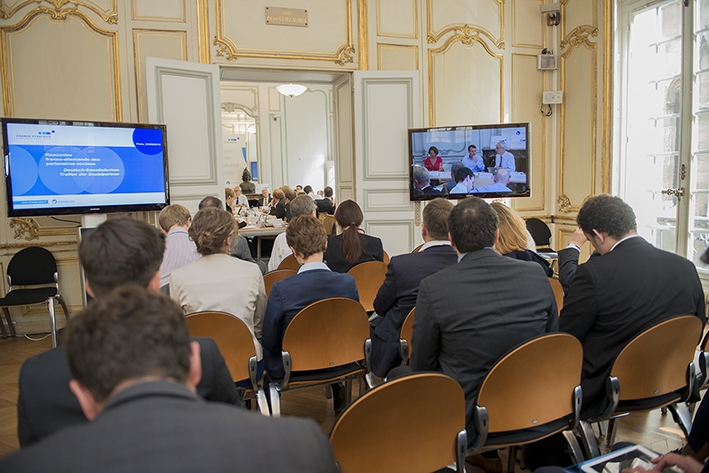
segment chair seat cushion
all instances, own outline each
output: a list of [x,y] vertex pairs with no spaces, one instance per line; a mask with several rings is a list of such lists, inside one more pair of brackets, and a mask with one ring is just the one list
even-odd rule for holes
[[635,411],[642,411],[651,410],[666,406],[675,402],[679,401],[682,397],[681,393],[675,392],[652,398],[635,400],[626,400],[620,401],[613,415]]
[[[336,380],[343,377],[350,376],[356,376],[360,373],[365,374],[366,372],[365,368],[358,363],[352,363],[342,366],[324,370],[304,371],[300,371],[292,372],[290,376],[289,387],[301,383],[309,383],[324,382],[331,379]],[[282,379],[273,379],[279,383],[283,381]]]
[[516,431],[493,433],[488,434],[485,446],[486,451],[489,447],[515,445],[523,445],[549,436],[553,434],[564,430],[568,428],[570,423],[570,419],[559,419],[545,424],[527,429]]
[[15,289],[10,291],[4,298],[0,298],[0,307],[7,306],[12,306],[33,304],[45,302],[50,297],[57,296],[57,289],[54,287],[39,287],[41,288],[25,289]]

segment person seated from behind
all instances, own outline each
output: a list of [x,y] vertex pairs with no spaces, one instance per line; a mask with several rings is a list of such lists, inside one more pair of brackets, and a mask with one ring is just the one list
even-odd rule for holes
[[306,185],[303,189],[303,190],[305,193],[306,194],[314,200],[315,200],[317,196],[316,196],[311,185]]
[[267,188],[263,188],[261,192],[261,197],[259,197],[257,205],[259,207],[264,207],[269,205],[270,200],[269,196],[269,192]]
[[463,165],[471,169],[474,173],[481,172],[486,170],[485,164],[482,156],[477,155],[477,149],[475,145],[472,144],[468,146],[468,156],[464,157],[462,161]]
[[265,288],[263,278],[258,266],[229,256],[230,242],[236,225],[233,217],[226,211],[214,208],[206,208],[197,212],[189,229],[189,235],[196,244],[198,252],[202,255],[200,259],[172,272],[170,283],[170,295],[182,308],[185,314],[203,311],[220,311],[230,313],[242,320],[251,332],[258,360],[261,360],[261,347],[259,342],[266,302]]
[[502,193],[504,192],[509,193],[513,191],[507,186],[510,180],[510,175],[507,169],[501,168],[497,170],[493,179],[494,183],[490,185],[476,188],[471,193]]
[[449,194],[451,190],[455,187],[457,183],[455,179],[455,175],[458,170],[465,166],[462,161],[456,161],[451,166],[450,175],[450,179],[446,183],[443,189],[444,194]]
[[421,233],[424,243],[419,252],[399,255],[391,258],[385,280],[380,288],[374,301],[374,309],[380,317],[373,320],[371,333],[372,337],[371,371],[376,375],[383,378],[400,363],[399,350],[399,334],[405,319],[415,304],[421,280],[457,262],[457,256],[448,239],[448,217],[454,206],[450,201],[440,198],[431,201],[424,207]]
[[295,189],[296,193],[299,192],[303,191],[303,187],[300,185],[296,185]]
[[286,216],[286,212],[285,208],[286,200],[284,191],[280,189],[274,189],[272,195],[272,199],[269,205],[270,207],[270,214],[277,218],[284,219]]
[[333,200],[333,190],[330,186],[326,186],[323,191],[323,198],[316,200],[317,209],[318,213],[326,213],[331,215],[335,213],[335,206]]
[[[327,237],[323,226],[318,219],[311,215],[299,215],[289,224],[285,233],[287,243],[300,266],[297,274],[277,282],[273,286],[269,295],[267,308],[264,320],[262,341],[264,350],[265,369],[271,378],[281,379],[284,375],[281,352],[283,336],[288,325],[298,312],[309,305],[320,300],[333,297],[344,297],[359,301],[358,293],[354,278],[352,275],[333,273],[323,262],[323,256],[327,246]],[[336,412],[343,406],[344,391],[336,388],[333,397]],[[307,195],[296,199],[304,199],[311,200]]]
[[292,218],[291,207],[291,203],[297,196],[297,192],[291,189],[288,189],[284,191],[285,197],[285,207],[284,205],[285,213],[285,221],[289,222]]
[[234,205],[236,207],[243,207],[248,209],[249,208],[249,204],[248,199],[242,192],[241,188],[237,185],[234,189],[235,198]]
[[383,246],[381,240],[376,237],[365,235],[360,226],[363,220],[363,214],[358,204],[351,200],[346,200],[340,204],[335,212],[335,218],[337,225],[341,230],[339,235],[329,237],[327,249],[324,256],[326,263],[331,270],[341,273],[345,273],[359,263],[370,261],[383,261]]
[[324,194],[323,190],[318,190],[316,194],[317,195],[316,200],[324,198]]
[[[79,260],[84,270],[87,294],[99,300],[118,286],[129,284],[158,291],[160,279],[159,270],[165,250],[165,236],[161,231],[145,222],[127,217],[112,217],[97,227],[79,246]],[[28,359],[21,368],[18,385],[19,393],[17,404],[18,426],[18,438],[22,448],[66,428],[88,422],[76,398],[69,389],[71,376],[64,348],[61,346]],[[207,400],[242,405],[230,374],[216,343],[210,338],[194,338],[201,346],[203,376],[197,387],[198,394]],[[75,315],[68,321],[68,327],[78,319]]]
[[66,350],[72,378],[69,385],[89,422],[65,431],[2,461],[0,468],[3,472],[71,471],[76,472],[148,472],[163,471],[180,472],[203,471],[225,472],[241,469],[245,471],[309,471],[332,472],[338,471],[327,439],[314,421],[301,419],[275,419],[216,403],[204,402],[194,393],[201,376],[200,345],[192,340],[180,308],[166,296],[133,285],[120,287],[93,302],[72,320],[65,336]]
[[440,192],[431,186],[429,172],[424,168],[420,166],[413,166],[413,174],[414,194],[418,194],[431,195],[440,194]]
[[466,167],[462,167],[456,171],[455,176],[456,185],[450,190],[449,194],[466,194],[470,193],[473,186],[473,171]]
[[429,171],[443,171],[443,163],[442,158],[438,155],[439,151],[436,146],[431,146],[428,151],[428,156],[424,160],[423,164],[425,168]]
[[548,261],[547,261],[536,253],[527,249],[528,239],[528,235],[525,224],[521,217],[508,207],[500,202],[492,202],[490,205],[497,214],[499,221],[499,237],[494,249],[502,255],[520,260],[538,263],[543,269],[548,277],[553,277],[553,271]]
[[[290,248],[286,238],[286,233],[280,233],[274,240],[272,251],[268,264],[268,271],[276,270],[283,260],[293,253]],[[303,215],[316,215],[316,207],[312,198],[305,195],[295,198],[290,207],[293,218]]]
[[233,215],[235,212],[233,208],[236,200],[236,195],[234,190],[228,187],[225,190],[225,203],[226,211]]
[[161,291],[169,294],[169,279],[172,271],[188,264],[200,258],[195,243],[189,238],[188,231],[191,221],[191,216],[189,210],[183,206],[178,204],[174,204],[166,207],[161,211],[158,218],[158,222],[162,230],[166,234],[165,241],[165,249],[162,262],[160,266],[160,287]]
[[251,180],[251,173],[245,168],[242,174],[242,181],[239,185],[243,193],[247,194],[251,194],[255,193],[255,184]]
[[[261,261],[254,260],[249,245],[248,240],[244,237],[238,234],[238,230],[237,228],[231,240],[229,252],[230,255],[241,260],[256,264],[264,275],[267,269],[266,264]],[[199,204],[198,208],[201,210],[207,208],[214,208],[222,210],[224,209],[223,203],[218,198],[211,196],[206,196]]]

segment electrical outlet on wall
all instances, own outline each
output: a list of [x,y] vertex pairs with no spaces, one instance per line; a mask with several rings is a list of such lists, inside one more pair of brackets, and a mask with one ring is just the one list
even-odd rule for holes
[[543,97],[542,104],[561,104],[563,97],[563,91],[543,91]]

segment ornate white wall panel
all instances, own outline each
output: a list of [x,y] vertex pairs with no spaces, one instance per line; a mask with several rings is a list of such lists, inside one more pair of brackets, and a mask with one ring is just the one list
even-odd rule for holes
[[[541,0],[511,0],[512,8],[512,46],[519,47],[531,47],[540,49],[544,47],[544,30],[546,23],[545,15],[540,15],[540,10]],[[536,17],[539,21],[534,21]]]
[[414,224],[413,220],[400,220],[374,221],[368,220],[365,224],[365,233],[381,237],[383,241],[385,251],[391,256],[395,256],[401,254],[410,252],[415,246],[415,237],[417,230]]
[[547,181],[546,168],[547,153],[546,144],[546,119],[543,114],[539,113],[539,108],[541,92],[544,88],[545,73],[536,70],[537,61],[536,55],[512,54],[512,105],[511,122],[531,122],[531,135],[529,141],[531,145],[530,161],[531,167],[531,198],[513,199],[513,206],[518,211],[541,211],[545,210]]
[[133,42],[136,77],[136,84],[141,85],[137,88],[138,98],[138,114],[139,120],[147,120],[147,98],[145,94],[145,57],[158,57],[186,61],[188,60],[187,39],[187,34],[183,31],[151,30],[139,29],[137,28],[133,30]]
[[185,0],[131,0],[131,14],[133,20],[145,20],[160,21],[179,22],[183,23],[186,22],[186,9]]
[[[114,121],[122,119],[121,95],[117,37],[118,33],[98,28],[87,22],[88,18],[80,13],[69,14],[64,21],[56,21],[38,13],[29,14],[18,24],[0,28],[0,45],[5,46],[0,53],[2,61],[2,86],[6,112],[12,116],[67,118]],[[72,54],[57,54],[56,48],[61,46]]]
[[502,103],[503,91],[502,81],[503,73],[503,58],[486,50],[479,42],[473,42],[470,47],[458,42],[454,42],[448,49],[429,50],[429,110],[432,114],[431,124],[437,126],[458,125],[480,123],[495,123],[502,120],[503,107]]
[[223,81],[219,84],[221,93],[220,100],[222,104],[233,104],[239,108],[243,109],[252,117],[257,118],[259,111],[258,107],[259,85],[255,84],[248,84],[239,82]]
[[334,109],[335,127],[338,131],[335,136],[334,142],[335,156],[334,156],[337,181],[340,188],[336,190],[338,194],[338,200],[345,200],[354,197],[354,191],[353,143],[352,130],[352,87],[349,78],[338,82],[334,86],[335,107]]
[[418,35],[418,0],[376,0],[377,6],[377,28],[376,32],[377,36],[417,39]]
[[282,95],[277,91],[275,87],[269,87],[268,92],[268,96],[269,112],[277,112],[281,111],[281,107]]
[[598,21],[598,0],[563,0],[561,31],[565,37],[575,28],[582,25],[589,25],[595,28],[599,26]]
[[364,211],[373,211],[377,212],[386,211],[409,211],[413,209],[412,204],[409,199],[409,191],[406,186],[401,189],[365,189],[363,193],[364,201],[360,203]]
[[503,2],[496,0],[477,0],[473,1],[463,0],[426,0],[428,16],[428,34],[437,37],[450,28],[456,25],[470,25],[490,35],[494,42],[504,42],[504,21]]
[[418,47],[416,46],[377,43],[377,70],[419,70],[419,62]]

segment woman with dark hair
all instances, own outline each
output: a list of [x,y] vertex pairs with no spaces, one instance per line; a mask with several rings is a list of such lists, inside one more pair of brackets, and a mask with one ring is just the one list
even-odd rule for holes
[[428,151],[429,157],[425,158],[423,163],[425,168],[429,171],[443,171],[443,164],[442,159],[439,155],[438,157],[439,151],[436,146],[431,146]]
[[324,256],[327,265],[333,272],[345,273],[354,266],[360,263],[370,261],[383,261],[383,246],[381,240],[376,237],[365,235],[360,226],[363,220],[363,214],[358,204],[350,199],[339,204],[335,212],[335,220],[340,230],[340,235],[329,237],[327,249]]

